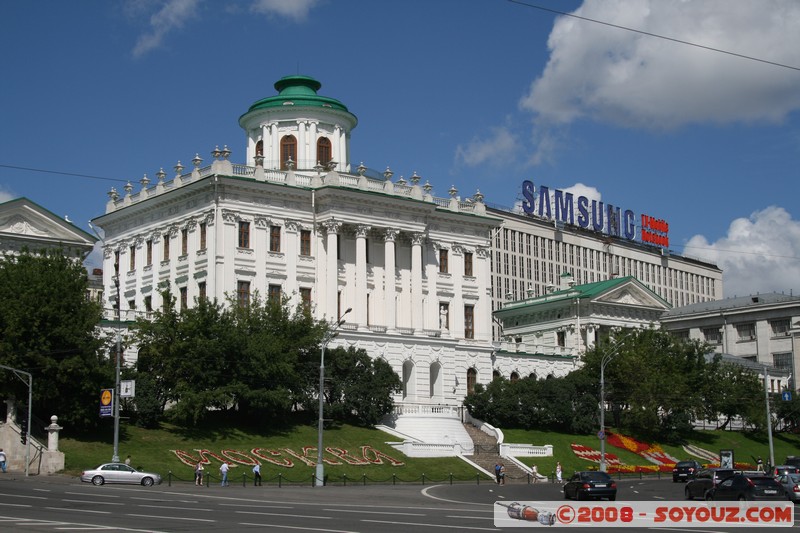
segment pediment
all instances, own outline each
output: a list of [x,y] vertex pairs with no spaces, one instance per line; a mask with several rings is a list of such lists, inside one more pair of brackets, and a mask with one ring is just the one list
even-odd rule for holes
[[669,305],[660,298],[648,288],[635,280],[631,280],[622,285],[612,288],[593,299],[593,302],[611,305],[619,305],[654,308],[659,309],[668,309]]
[[12,238],[16,241],[28,242],[33,245],[61,243],[61,244],[79,247],[91,247],[97,240],[73,224],[56,216],[47,210],[24,198],[0,204],[0,237]]

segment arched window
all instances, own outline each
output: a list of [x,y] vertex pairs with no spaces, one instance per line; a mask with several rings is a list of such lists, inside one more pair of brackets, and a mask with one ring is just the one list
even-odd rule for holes
[[256,144],[255,149],[255,155],[259,156],[263,156],[263,140],[259,140]]
[[529,378],[535,380],[537,379],[537,376],[535,372],[533,372],[529,374]]
[[477,380],[477,371],[473,368],[469,368],[467,371],[467,394],[473,394]]
[[500,372],[498,370],[494,370],[493,373],[493,380],[500,378],[501,376]]
[[297,162],[297,143],[296,138],[292,135],[287,135],[282,137],[280,142],[281,160],[281,170],[288,170],[287,162],[290,158],[296,166]]
[[510,376],[510,380],[511,382],[515,382],[519,380],[519,374],[516,372],[512,372]]
[[317,160],[321,165],[326,166],[332,159],[332,152],[331,143],[329,139],[324,137],[320,137],[317,142]]

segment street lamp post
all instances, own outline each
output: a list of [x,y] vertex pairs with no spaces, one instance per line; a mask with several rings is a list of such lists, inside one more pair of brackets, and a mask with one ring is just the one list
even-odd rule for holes
[[120,462],[119,451],[119,425],[120,421],[119,414],[119,403],[121,363],[121,334],[120,330],[121,314],[120,291],[119,274],[114,280],[117,294],[116,299],[115,312],[117,323],[116,352],[116,361],[115,384],[113,399],[114,404],[113,408],[114,414],[114,436],[112,462]]
[[348,308],[339,318],[334,325],[333,328],[328,331],[323,339],[321,349],[320,375],[319,382],[319,397],[318,434],[317,461],[315,473],[315,486],[324,486],[323,440],[323,433],[324,419],[323,415],[324,401],[324,374],[325,376],[324,363],[325,349],[328,344],[337,334],[339,327],[345,322],[344,318],[353,308]]
[[623,337],[606,352],[602,355],[600,370],[600,429],[598,436],[600,443],[600,471],[606,472],[606,465],[605,442],[606,438],[604,421],[605,415],[605,385],[604,372],[606,367],[618,352],[623,345],[626,337]]

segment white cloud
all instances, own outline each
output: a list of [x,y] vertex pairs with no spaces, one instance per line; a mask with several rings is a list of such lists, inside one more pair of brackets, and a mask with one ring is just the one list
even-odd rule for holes
[[[631,127],[654,129],[670,129],[693,123],[778,122],[791,112],[800,108],[800,78],[796,71],[569,17],[559,17],[548,39],[550,58],[544,71],[521,102],[523,108],[535,113],[537,125],[563,125],[585,118]],[[800,66],[800,4],[794,0],[731,1],[727,0],[688,0],[668,2],[653,0],[587,0],[574,14],[706,46],[794,66]]]
[[158,12],[150,16],[150,31],[139,37],[133,51],[134,57],[140,57],[160,47],[165,39],[171,31],[182,28],[186,22],[196,16],[195,10],[200,0],[167,0]]
[[496,127],[490,129],[490,137],[482,139],[476,138],[469,142],[466,146],[459,145],[456,150],[455,160],[463,163],[468,166],[473,167],[488,162],[502,163],[507,161],[517,148],[518,144],[513,134],[506,127]]
[[0,203],[4,203],[12,200],[18,198],[18,195],[15,195],[5,190],[1,187],[0,188]]
[[751,214],[749,218],[740,218],[731,222],[726,236],[710,244],[703,235],[695,235],[687,242],[685,254],[717,264],[723,271],[723,288],[725,296],[739,296],[767,292],[788,292],[791,288],[797,294],[800,281],[800,221],[792,219],[791,214],[781,207],[771,206]]
[[291,19],[300,22],[306,19],[310,11],[318,2],[318,0],[256,0],[252,5],[251,10],[258,13],[269,15],[276,15]]

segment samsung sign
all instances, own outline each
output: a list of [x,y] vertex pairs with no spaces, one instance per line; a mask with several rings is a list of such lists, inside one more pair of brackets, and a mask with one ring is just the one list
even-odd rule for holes
[[579,227],[611,236],[622,237],[629,240],[637,240],[637,218],[641,229],[639,237],[641,242],[666,248],[669,247],[668,231],[669,227],[666,221],[642,214],[638,217],[632,210],[622,208],[596,200],[590,200],[584,196],[579,196],[575,199],[574,194],[557,189],[552,190],[546,186],[539,186],[538,195],[533,181],[525,180],[522,184],[523,201],[522,206],[525,213]]

